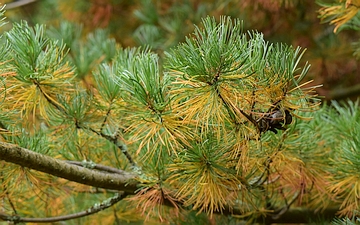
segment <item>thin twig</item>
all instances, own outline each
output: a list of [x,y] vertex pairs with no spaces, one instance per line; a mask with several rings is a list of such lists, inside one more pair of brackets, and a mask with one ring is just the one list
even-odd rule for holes
[[99,132],[90,127],[83,127],[81,128],[87,129],[96,134],[108,140],[117,146],[125,156],[129,162],[133,167],[136,167],[136,164],[132,157],[128,152],[127,150],[127,146],[119,140],[117,136],[112,136],[105,134],[101,132]]
[[64,108],[65,107],[61,105],[56,102],[42,89],[41,85],[38,80],[34,79],[32,80],[33,82],[39,90],[40,92],[45,98],[48,102],[61,112],[65,114],[67,114]]
[[[103,165],[94,163],[92,162],[88,162],[70,161],[66,161],[67,163],[75,165],[80,166],[87,168],[94,169],[101,171],[113,173],[120,174],[124,174],[124,171],[119,169]],[[92,165],[90,166],[85,166],[87,165]]]
[[233,115],[233,111],[235,113],[235,117],[240,115],[237,113],[239,113],[243,116],[249,121],[260,131],[258,123],[249,115],[242,110],[243,109],[238,108],[224,99],[224,97],[223,97],[218,89],[216,89],[217,94],[226,107],[230,116]]
[[298,192],[290,202],[289,204],[287,200],[284,195],[285,205],[285,206],[277,210],[276,209],[276,214],[274,215],[272,215],[272,219],[274,219],[275,220],[280,218],[285,212],[289,210],[290,206],[297,200],[300,195],[300,192]]
[[43,218],[29,218],[17,216],[13,216],[5,214],[0,212],[0,219],[11,222],[17,223],[21,222],[42,223],[49,223],[63,221],[79,218],[91,215],[101,211],[110,207],[122,200],[127,196],[126,192],[121,194],[117,193],[116,195],[100,203],[97,203],[88,209],[81,212],[76,213],[62,216]]
[[104,128],[111,113],[112,107],[112,105],[114,101],[111,101],[109,107],[107,111],[104,119],[101,126],[100,130],[103,131]]
[[6,7],[5,9],[7,10],[19,7],[21,7],[28,4],[35,2],[37,1],[35,0],[21,0],[19,1],[15,1],[8,3],[6,3]]
[[[4,191],[6,195],[6,199],[7,198],[10,205],[12,209],[15,214],[17,213],[17,211],[15,207],[15,206],[10,198],[9,193],[7,189],[7,187],[8,186],[4,185]],[[2,171],[1,174],[2,179],[1,179],[3,184],[5,184],[3,176],[3,175]]]

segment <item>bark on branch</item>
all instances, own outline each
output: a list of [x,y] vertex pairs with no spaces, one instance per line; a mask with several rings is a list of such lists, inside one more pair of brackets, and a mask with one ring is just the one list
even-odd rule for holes
[[70,164],[65,161],[60,160],[25,149],[15,145],[3,142],[0,142],[0,160],[1,160],[46,173],[55,176],[79,183],[96,187],[108,189],[118,190],[133,194],[138,188],[138,183],[134,181],[135,175],[125,171],[121,174],[105,173]]

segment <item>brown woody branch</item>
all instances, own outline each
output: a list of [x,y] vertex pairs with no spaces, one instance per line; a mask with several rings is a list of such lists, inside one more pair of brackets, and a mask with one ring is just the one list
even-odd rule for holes
[[57,159],[31,151],[9,143],[0,142],[0,160],[1,160],[46,173],[55,176],[79,183],[96,187],[124,191],[133,194],[138,188],[138,183],[134,181],[135,175],[124,170],[122,174],[106,173],[97,171],[75,165],[70,164],[65,161]]

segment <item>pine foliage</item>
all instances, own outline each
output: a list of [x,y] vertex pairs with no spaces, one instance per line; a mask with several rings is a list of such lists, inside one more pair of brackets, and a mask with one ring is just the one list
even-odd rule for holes
[[[320,107],[311,85],[303,80],[309,69],[308,63],[301,67],[300,60],[305,51],[283,44],[269,44],[260,32],[244,31],[242,21],[222,16],[219,21],[207,16],[185,41],[165,53],[164,58],[146,48],[121,48],[100,29],[83,39],[78,27],[65,23],[58,28],[46,29],[44,25],[29,26],[26,22],[16,23],[10,31],[4,33],[0,63],[2,86],[0,120],[2,142],[12,143],[39,153],[74,163],[81,162],[84,167],[92,168],[97,164],[136,173],[135,180],[140,184],[139,191],[127,199],[131,206],[120,202],[106,217],[110,225],[119,218],[132,219],[131,213],[138,209],[150,219],[170,220],[175,214],[180,216],[188,209],[206,213],[211,216],[216,213],[237,212],[248,219],[263,214],[277,218],[292,206],[323,209],[332,204],[339,204],[341,216],[358,217],[360,185],[359,171],[360,125],[359,109],[357,102],[346,107],[334,103],[335,107]],[[23,217],[39,217],[69,214],[101,201],[97,191],[110,198],[112,192],[88,187],[1,161],[1,211]],[[81,223],[91,223],[85,219],[80,219]],[[100,216],[91,220],[101,220]]]

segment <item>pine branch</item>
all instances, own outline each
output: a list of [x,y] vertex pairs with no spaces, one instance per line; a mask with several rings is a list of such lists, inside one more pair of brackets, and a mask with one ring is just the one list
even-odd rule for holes
[[[57,47],[57,43],[43,37],[43,26],[31,30],[27,25],[15,26],[14,32],[9,32],[7,36],[12,55],[12,65],[17,69],[16,80],[7,79],[9,97],[3,114],[16,109],[31,115],[38,110],[49,121],[57,118],[47,118],[49,105],[67,117],[64,121],[77,129],[82,129],[109,141],[123,153],[132,166],[137,166],[117,132],[113,133],[116,127],[109,126],[109,132],[104,130],[112,115],[111,102],[118,101],[114,109],[115,125],[124,121],[123,127],[129,127],[124,133],[132,136],[133,140],[138,141],[139,151],[144,155],[150,152],[152,156],[138,162],[143,168],[139,177],[142,182],[136,181],[136,174],[90,162],[62,161],[33,151],[12,144],[0,142],[0,160],[15,164],[92,187],[123,191],[132,196],[140,188],[144,188],[137,194],[144,209],[160,206],[172,207],[185,206],[194,210],[227,215],[238,215],[245,219],[266,223],[295,222],[314,220],[324,214],[308,209],[297,210],[289,208],[300,195],[288,200],[279,193],[270,199],[267,195],[284,186],[279,174],[288,169],[276,166],[287,162],[288,157],[311,166],[319,156],[315,154],[320,147],[327,151],[332,142],[319,143],[325,136],[315,140],[313,145],[307,141],[312,140],[309,128],[302,130],[304,124],[296,122],[292,133],[280,142],[279,136],[264,135],[256,144],[250,143],[256,128],[259,134],[271,128],[271,120],[284,116],[284,123],[288,124],[286,117],[287,109],[303,109],[309,97],[301,91],[300,81],[307,72],[307,65],[298,76],[299,50],[283,45],[268,44],[260,33],[243,34],[241,21],[234,23],[224,17],[219,27],[214,19],[204,20],[205,31],[198,29],[186,42],[168,55],[169,66],[164,69],[159,67],[158,56],[147,51],[129,50],[121,51],[112,64],[102,66],[95,78],[98,88],[100,108],[92,107],[91,96],[77,92],[72,104],[66,103],[69,95],[61,92],[66,89],[72,95],[76,86],[68,85],[75,75],[64,59],[65,46]],[[357,177],[353,176],[353,165],[357,165],[356,151],[345,151],[360,142],[352,132],[353,142],[333,149],[340,150],[337,164],[342,166],[333,168],[334,178],[339,177],[338,168],[344,170],[349,178],[346,186],[341,179],[329,181],[340,182],[332,187],[338,197],[357,192],[358,188],[352,185]],[[77,63],[80,76],[91,68],[92,56],[84,63]],[[339,131],[346,128],[341,135],[357,124],[344,117]],[[270,166],[270,161],[260,165],[265,158],[272,160],[282,149],[290,154],[277,157],[276,164]],[[250,193],[254,201],[244,198],[244,204],[236,205],[242,191]],[[13,217],[0,213],[0,218],[16,222],[26,222],[25,218]],[[76,214],[61,216],[62,220],[75,218],[79,215],[90,215],[89,210]],[[98,110],[106,114],[103,121],[93,122]],[[196,151],[192,152],[191,143],[185,149],[178,142],[185,143],[196,142]],[[282,196],[286,202],[284,207],[271,208],[280,200]],[[253,204],[253,211],[246,211],[241,206]],[[250,186],[246,185],[236,194],[241,185],[250,183],[255,175],[255,180]],[[102,102],[111,104],[107,112],[102,107]],[[166,154],[162,147],[174,150],[174,154]],[[108,149],[104,148],[95,152],[101,156]],[[172,163],[178,164],[178,168],[168,170]],[[52,70],[52,77],[40,71]],[[294,175],[297,171],[293,165],[289,174]],[[168,184],[166,192],[161,188],[163,182]],[[217,137],[211,145],[208,136]],[[193,154],[201,167],[195,167]],[[290,91],[286,91],[290,84],[297,86]],[[332,220],[337,209],[327,216]],[[38,221],[54,222],[47,217]],[[273,183],[269,190],[261,187]],[[30,144],[39,142],[31,137]],[[317,192],[324,191],[319,183]],[[46,143],[37,149],[46,149]],[[264,199],[267,208],[262,209]],[[197,140],[197,131],[202,137]],[[238,129],[234,131],[233,122]],[[319,164],[315,162],[314,170]],[[154,198],[154,192],[159,194]],[[7,127],[0,123],[0,127]],[[258,188],[259,192],[252,191]]]
[[124,191],[128,193],[134,193],[138,188],[136,182],[132,182],[136,175],[124,171],[123,174],[104,173],[75,165],[72,165],[64,161],[52,158],[12,144],[0,142],[0,160],[4,160],[8,162],[39,171],[79,183],[96,187]]
[[45,218],[30,218],[17,216],[13,216],[5,214],[0,212],[0,219],[11,222],[17,223],[21,222],[42,223],[50,223],[75,219],[91,215],[101,211],[110,207],[114,205],[125,198],[127,195],[126,193],[120,194],[117,193],[116,195],[100,203],[97,203],[88,209],[81,212],[76,213],[62,216],[51,217]]
[[22,0],[18,1],[14,1],[6,4],[6,8],[7,10],[16,8],[21,7],[28,4],[36,2],[36,0]]
[[[138,189],[139,183],[131,181],[136,177],[132,174],[124,171],[123,174],[112,174],[100,172],[68,163],[68,162],[56,159],[37,153],[31,151],[12,144],[0,142],[0,160],[4,160],[15,164],[46,173],[72,181],[83,184],[101,188],[117,190],[123,191],[127,194],[134,194]],[[329,220],[333,218],[338,210],[337,208],[335,209],[325,209],[324,212],[317,212],[307,209],[289,209],[277,219],[271,217],[258,216],[257,221],[286,222],[308,222],[317,218],[321,218]],[[226,207],[228,209],[221,212],[216,211],[213,213],[220,213],[226,215],[243,215],[242,209]],[[77,218],[81,215],[86,216],[89,211],[85,211],[78,214],[74,214],[58,217],[51,218],[61,218],[61,220]],[[12,221],[16,221],[29,222],[42,222],[40,221],[33,221],[29,218],[12,218]],[[0,213],[0,219],[7,220],[11,219],[7,214]],[[162,202],[167,206],[173,207],[174,205],[167,201]],[[43,222],[51,222],[51,220],[47,220],[43,217]]]
[[99,132],[93,129],[88,127],[84,127],[79,125],[79,128],[87,129],[99,136],[104,138],[113,143],[116,147],[120,149],[121,151],[125,156],[129,162],[133,167],[136,167],[136,164],[132,157],[127,150],[127,146],[123,143],[120,141],[119,141],[117,136],[114,137],[114,136],[107,135],[101,132]]
[[85,161],[81,162],[75,161],[65,161],[68,163],[74,165],[80,166],[91,169],[95,169],[101,171],[109,173],[113,173],[117,174],[124,175],[124,171],[122,170],[107,166],[99,164],[97,164],[93,162]]

